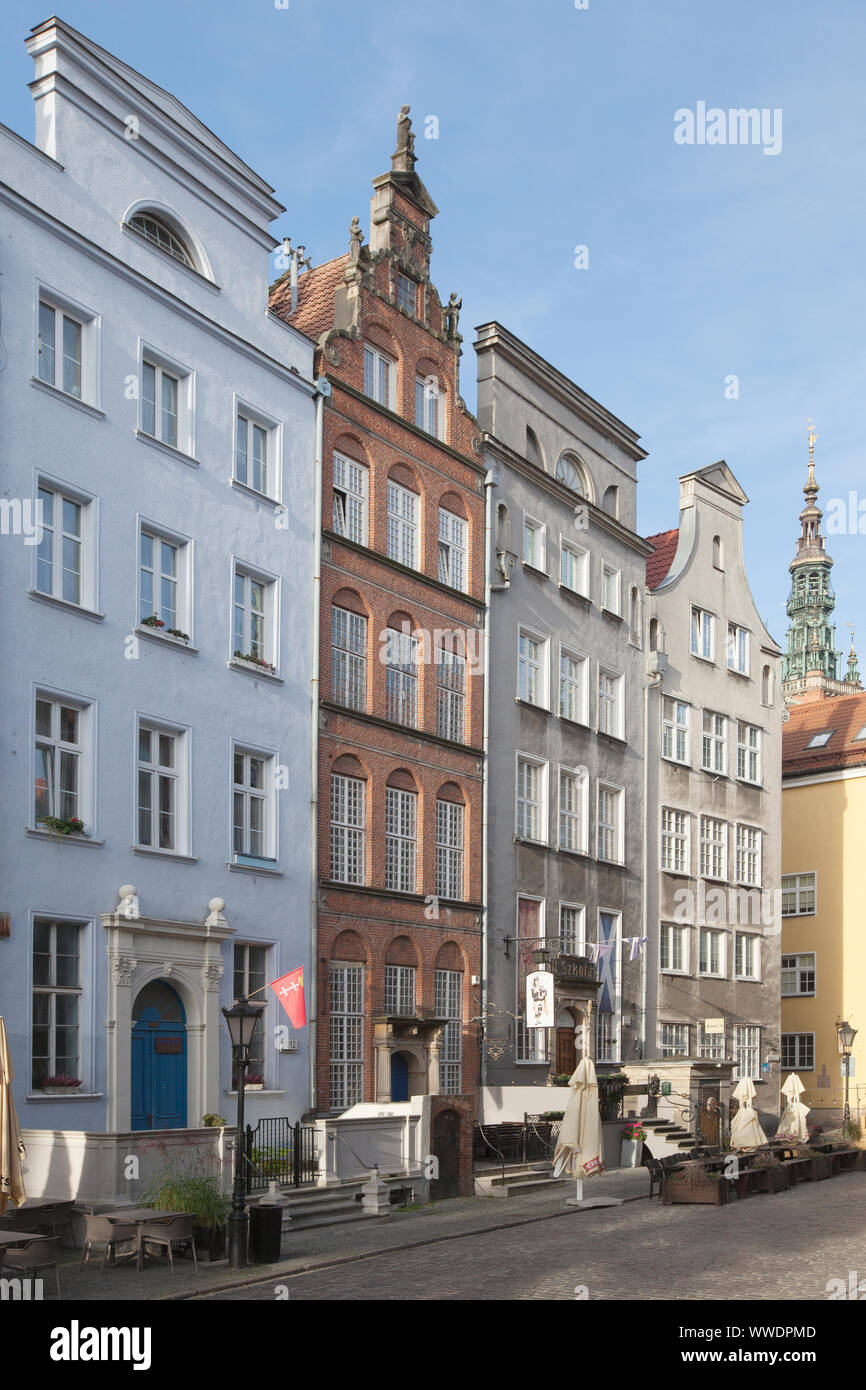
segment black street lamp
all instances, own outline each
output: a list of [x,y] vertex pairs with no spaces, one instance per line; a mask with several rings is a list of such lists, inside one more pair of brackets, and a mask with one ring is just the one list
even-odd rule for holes
[[849,1089],[850,1067],[850,1060],[857,1031],[846,1021],[836,1023],[839,1051],[845,1061],[845,1097],[843,1117],[843,1123],[847,1124],[850,1120]]
[[231,1008],[223,1008],[231,1039],[233,1064],[237,1074],[237,1126],[235,1148],[235,1164],[232,1206],[228,1221],[228,1263],[230,1267],[243,1268],[248,1266],[249,1215],[246,1208],[244,1162],[244,1112],[245,1080],[251,1045],[260,1019],[266,1006],[262,1003],[251,1004],[245,996],[234,1002]]

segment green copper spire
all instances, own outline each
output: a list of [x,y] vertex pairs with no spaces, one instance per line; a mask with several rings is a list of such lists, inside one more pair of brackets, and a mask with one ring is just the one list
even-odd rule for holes
[[793,579],[786,609],[792,623],[787,632],[787,648],[782,661],[782,684],[804,680],[808,672],[819,672],[826,680],[837,681],[841,654],[835,648],[835,626],[830,622],[836,599],[829,579],[833,561],[825,549],[825,539],[821,532],[822,511],[816,503],[819,489],[814,470],[814,447],[817,438],[809,421],[809,460],[807,481],[803,489],[807,501],[800,515],[801,531],[795,556],[788,569]]

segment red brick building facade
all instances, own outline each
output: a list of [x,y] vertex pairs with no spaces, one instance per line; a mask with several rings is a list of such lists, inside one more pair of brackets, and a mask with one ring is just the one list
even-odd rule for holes
[[437,210],[415,171],[414,138],[404,107],[391,172],[374,180],[369,246],[354,219],[347,253],[293,280],[289,273],[274,285],[270,308],[317,342],[317,372],[332,385],[323,416],[321,619],[319,742],[319,846],[317,1111],[338,1112],[359,1101],[397,1102],[415,1094],[467,1094],[478,1084],[478,1017],[481,1004],[484,475],[476,423],[459,397],[459,300],[443,305],[430,279],[430,221]]

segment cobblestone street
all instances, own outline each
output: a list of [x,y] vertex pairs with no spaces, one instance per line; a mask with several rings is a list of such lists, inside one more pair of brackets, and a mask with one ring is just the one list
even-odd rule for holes
[[440,1243],[375,1255],[310,1273],[275,1275],[275,1280],[203,1297],[262,1301],[286,1296],[276,1289],[280,1282],[291,1300],[505,1300],[524,1299],[571,1300],[583,1296],[593,1300],[828,1300],[827,1281],[838,1278],[847,1285],[850,1270],[866,1277],[866,1175],[848,1174],[826,1182],[805,1184],[774,1196],[757,1196],[721,1208],[691,1205],[663,1208],[657,1200],[630,1202],[619,1208],[563,1212],[561,1217],[449,1239]]

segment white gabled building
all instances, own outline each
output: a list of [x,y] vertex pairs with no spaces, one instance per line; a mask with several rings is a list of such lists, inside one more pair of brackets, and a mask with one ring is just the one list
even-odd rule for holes
[[[219,1008],[311,959],[311,691],[313,636],[315,393],[311,342],[268,312],[269,223],[283,211],[269,186],[174,98],[58,19],[35,28],[26,45],[35,63],[36,145],[0,127],[0,288],[6,364],[0,378],[5,507],[0,552],[6,653],[2,675],[3,893],[9,933],[0,942],[0,1000],[16,1068],[15,1099],[24,1129],[105,1133],[199,1127],[206,1111],[235,1116],[228,1034]],[[248,1120],[275,1114],[297,1119],[311,1103],[308,1030],[297,1033],[297,1051],[278,1051],[273,1030],[286,1021],[271,995],[257,1061],[263,1089],[248,1100]],[[81,1083],[53,1096],[45,1082],[61,1072]],[[69,1180],[56,1171],[48,1180],[52,1192]]]

